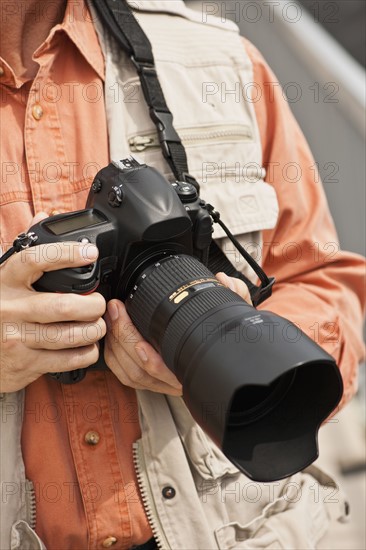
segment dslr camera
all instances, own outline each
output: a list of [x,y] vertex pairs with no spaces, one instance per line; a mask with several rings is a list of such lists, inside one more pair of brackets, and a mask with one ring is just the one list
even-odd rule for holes
[[[257,310],[219,282],[207,267],[213,228],[211,215],[194,184],[183,182],[170,183],[156,170],[131,157],[103,168],[93,181],[85,210],[59,215],[44,220],[30,228],[37,238],[36,244],[75,241],[95,244],[99,250],[98,261],[86,267],[64,269],[45,273],[33,287],[40,291],[88,294],[97,290],[107,299],[118,298],[123,301],[134,324],[146,340],[152,344],[182,384],[184,401],[196,421],[240,470],[255,481],[274,481],[291,475],[312,463],[318,457],[317,434],[320,426],[338,404],[343,390],[339,369],[332,357],[287,320],[268,311]],[[64,383],[80,382],[85,375],[85,368],[68,373],[59,373],[55,378]],[[290,327],[298,334],[297,339],[287,339]],[[105,367],[102,352],[99,363],[91,368]]]

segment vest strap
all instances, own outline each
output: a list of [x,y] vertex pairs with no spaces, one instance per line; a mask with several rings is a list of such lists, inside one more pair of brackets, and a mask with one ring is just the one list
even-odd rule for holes
[[109,29],[119,45],[128,55],[136,68],[140,78],[143,93],[150,110],[150,116],[157,129],[162,152],[177,180],[193,183],[198,190],[199,186],[195,179],[191,176],[187,180],[188,170],[188,163],[186,153],[180,138],[173,126],[173,116],[168,107],[158,78],[150,41],[136,20],[131,9],[125,1],[106,0],[102,2],[93,0],[93,5],[105,26]]
[[[183,181],[193,184],[199,191],[199,185],[195,179],[189,175],[187,155],[181,140],[173,125],[173,116],[168,107],[158,77],[150,41],[136,19],[131,9],[125,0],[106,0],[102,2],[92,0],[93,6],[104,24],[110,31],[121,48],[125,51],[136,68],[140,78],[143,93],[150,110],[150,116],[156,127],[163,154],[178,181]],[[242,279],[248,286],[254,307],[258,305],[271,295],[274,279],[268,277],[257,263],[237,241],[220,219],[220,214],[210,205],[206,207],[214,222],[218,223],[261,280],[261,286],[257,287],[246,277],[242,273],[238,272],[214,241],[211,245],[208,266],[213,272],[223,271],[228,275]]]

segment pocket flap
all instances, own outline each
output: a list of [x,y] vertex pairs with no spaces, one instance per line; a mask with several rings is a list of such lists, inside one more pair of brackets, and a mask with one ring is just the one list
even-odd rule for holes
[[[239,235],[274,228],[277,222],[279,209],[277,197],[276,193],[273,187],[262,180],[253,182],[249,181],[236,183],[231,181],[228,186],[220,181],[211,181],[201,186],[201,198],[214,206],[216,210],[220,213],[222,221],[226,224],[234,235]],[[217,224],[214,224],[214,233],[213,235],[215,239],[226,237],[224,230]]]

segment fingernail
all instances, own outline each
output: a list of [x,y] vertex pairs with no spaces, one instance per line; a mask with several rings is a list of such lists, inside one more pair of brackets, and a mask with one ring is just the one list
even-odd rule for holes
[[148,361],[148,358],[146,353],[143,348],[135,347],[135,350],[137,354],[141,360],[144,363]]
[[113,322],[117,321],[117,320],[119,316],[118,306],[114,303],[113,302],[109,302],[107,307],[108,311],[108,313],[112,321]]
[[82,245],[80,248],[80,254],[82,258],[82,259],[87,260],[93,261],[97,259],[99,253],[98,249],[95,245],[89,244],[87,245]]

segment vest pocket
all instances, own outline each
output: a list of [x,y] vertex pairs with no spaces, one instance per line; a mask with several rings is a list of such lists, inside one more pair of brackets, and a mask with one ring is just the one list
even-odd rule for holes
[[[220,213],[224,222],[234,235],[254,234],[265,229],[271,229],[275,226],[278,216],[278,203],[276,193],[273,187],[264,181],[266,172],[260,164],[248,160],[258,158],[257,146],[251,125],[228,123],[223,124],[203,125],[195,127],[177,127],[177,131],[181,138],[186,149],[190,172],[199,182],[201,188],[200,195],[203,200],[212,204]],[[154,166],[171,180],[171,176],[162,157],[157,133],[152,130],[129,136],[129,145],[132,154],[136,154],[145,162]],[[221,239],[227,236],[217,223],[214,228],[214,239]],[[256,243],[258,239],[256,234],[253,239]]]
[[254,539],[251,537],[250,532],[246,526],[241,526],[237,521],[219,528],[215,532],[219,550],[249,550],[253,549],[272,550],[285,550],[285,548],[278,538],[278,534],[268,531],[264,535],[260,535]]
[[[260,499],[253,501],[243,498],[241,502],[227,503],[228,514],[231,521],[215,530],[216,539],[220,550],[278,549],[299,548],[303,550],[308,550],[317,548],[318,543],[328,531],[332,529],[335,521],[344,522],[345,501],[339,492],[336,482],[317,468],[311,467],[311,471],[297,474],[288,479],[270,484],[255,484],[259,490]],[[253,519],[253,507],[259,508],[260,512]],[[330,500],[329,485],[335,488],[333,496]],[[243,518],[252,516],[251,520],[246,523],[241,522]],[[271,484],[272,490],[268,490]]]
[[[185,147],[209,146],[215,143],[221,143],[226,142],[230,143],[252,141],[253,137],[252,132],[250,127],[246,125],[234,124],[227,124],[223,125],[208,125],[206,126],[181,128],[177,129],[179,135]],[[143,132],[128,139],[130,148],[132,153],[142,152],[148,149],[156,148],[160,148],[159,138],[156,132]]]
[[25,521],[19,520],[12,526],[11,533],[11,546],[10,550],[46,550],[46,548],[38,536]]

